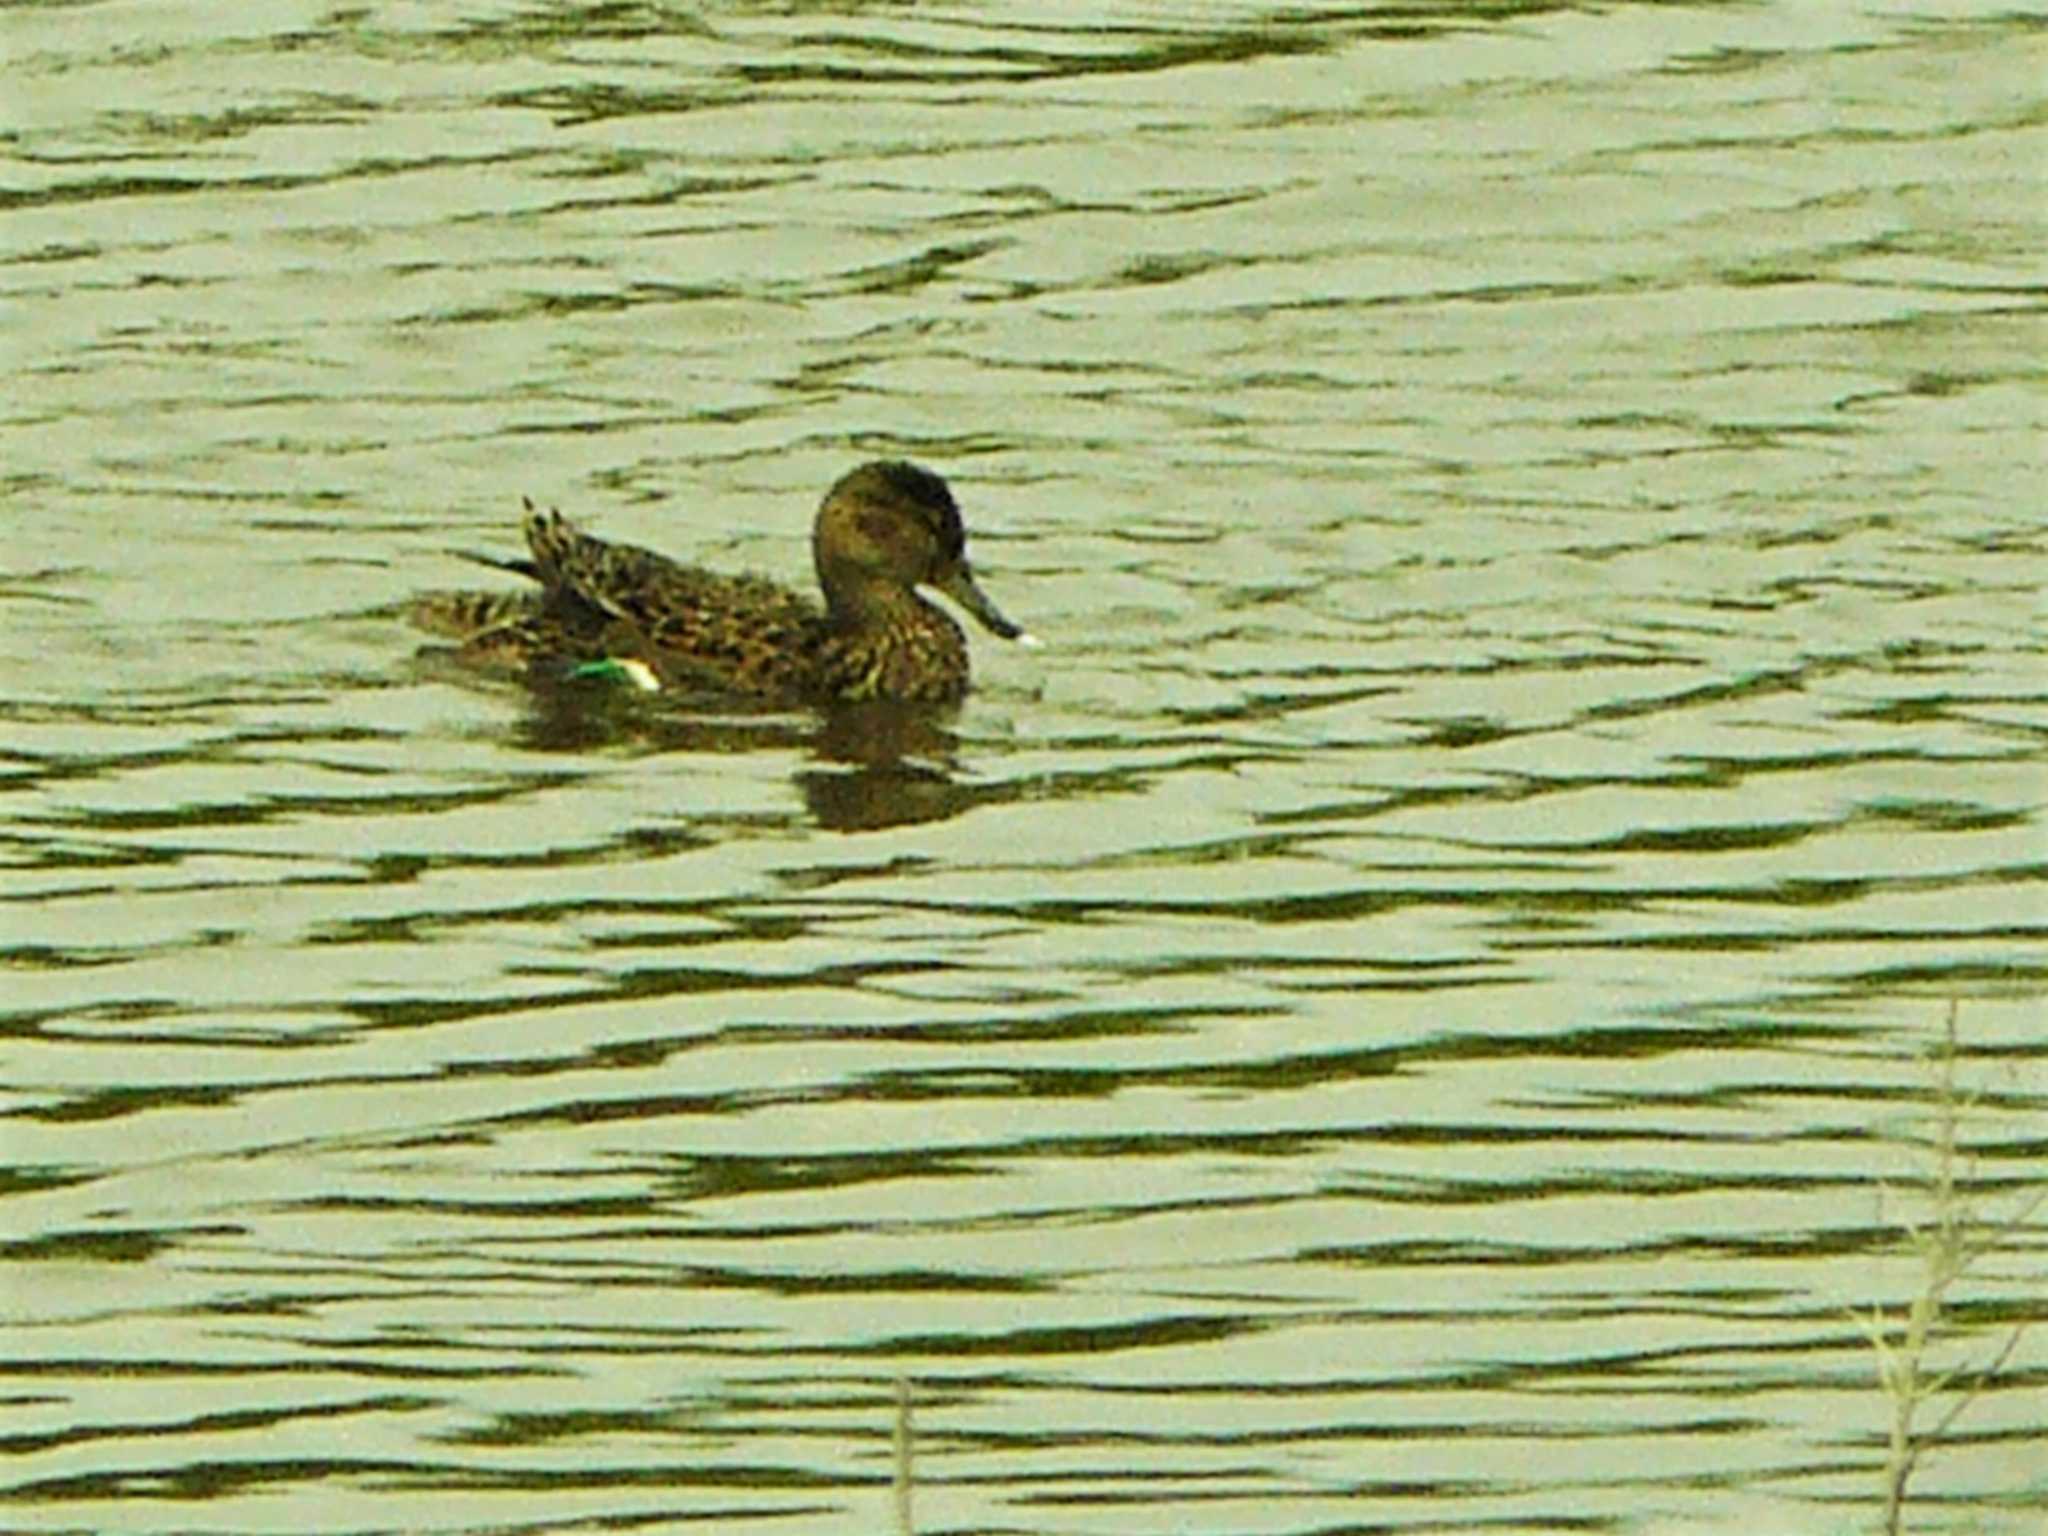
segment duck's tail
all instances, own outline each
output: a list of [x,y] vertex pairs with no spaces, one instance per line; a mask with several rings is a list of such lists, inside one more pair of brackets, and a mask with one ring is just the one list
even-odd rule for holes
[[541,570],[531,559],[499,556],[471,550],[453,550],[453,554],[458,558],[474,564],[519,575],[533,581],[544,581]]
[[539,611],[538,595],[530,591],[449,590],[424,592],[406,604],[405,617],[412,625],[426,632],[468,642],[498,631],[507,630],[532,620]]

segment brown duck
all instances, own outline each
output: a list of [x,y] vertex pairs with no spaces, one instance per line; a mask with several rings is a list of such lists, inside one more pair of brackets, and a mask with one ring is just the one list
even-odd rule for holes
[[997,637],[1036,643],[1000,613],[976,583],[965,555],[965,533],[956,502],[941,476],[908,462],[870,462],[843,476],[824,496],[813,527],[813,555],[824,605],[772,581],[688,567],[650,550],[588,536],[558,512],[528,508],[524,527],[530,560],[477,559],[536,580],[539,591],[429,593],[410,606],[415,624],[458,641],[457,656],[474,664],[629,677],[643,687],[792,701],[892,699],[933,702],[956,701],[968,688],[969,666],[965,636],[954,619],[914,590],[924,585],[948,596]]

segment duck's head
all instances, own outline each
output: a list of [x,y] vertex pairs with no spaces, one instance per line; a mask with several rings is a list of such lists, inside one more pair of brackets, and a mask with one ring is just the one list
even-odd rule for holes
[[833,614],[856,620],[883,613],[915,586],[929,586],[957,603],[990,632],[1004,639],[1030,639],[1020,627],[1005,618],[975,582],[965,552],[965,531],[956,502],[944,480],[935,473],[905,461],[875,461],[847,473],[826,493],[814,526],[813,549],[817,576]]

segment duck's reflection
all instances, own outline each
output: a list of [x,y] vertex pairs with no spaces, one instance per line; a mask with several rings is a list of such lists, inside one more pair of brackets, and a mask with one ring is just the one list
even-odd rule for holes
[[528,689],[529,706],[516,728],[518,742],[533,751],[580,753],[625,744],[663,752],[735,754],[774,751],[803,753],[812,761],[792,777],[817,825],[831,830],[856,831],[946,819],[1002,793],[996,788],[955,782],[960,741],[947,724],[949,709],[897,701],[867,701],[796,711],[747,708],[728,699],[657,698],[599,681],[570,679]]
[[989,786],[962,786],[953,777],[958,751],[958,738],[944,726],[942,713],[927,707],[889,701],[871,701],[838,706],[825,713],[812,743],[816,757],[843,768],[801,770],[794,779],[818,824],[834,830],[853,831],[946,819],[990,798]]

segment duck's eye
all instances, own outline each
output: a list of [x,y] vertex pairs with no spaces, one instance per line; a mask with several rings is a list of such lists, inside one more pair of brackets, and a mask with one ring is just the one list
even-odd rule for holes
[[876,507],[870,507],[861,509],[856,520],[861,536],[869,543],[881,548],[886,548],[900,535],[901,521],[885,509]]

